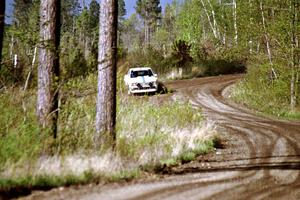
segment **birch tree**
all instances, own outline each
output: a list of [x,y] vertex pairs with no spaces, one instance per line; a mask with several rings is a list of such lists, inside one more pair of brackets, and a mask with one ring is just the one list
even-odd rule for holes
[[234,27],[234,40],[237,47],[238,44],[238,35],[237,20],[237,5],[236,0],[233,0],[232,3],[233,7],[233,11]]
[[116,70],[117,48],[117,35],[118,13],[118,0],[102,0],[100,4],[100,23],[99,28],[98,61],[98,91],[96,109],[96,130],[95,141],[96,145],[98,145],[105,141],[110,141],[114,142],[116,138],[115,128],[116,120]]
[[260,9],[262,20],[263,29],[264,35],[266,41],[267,51],[268,56],[271,69],[272,76],[274,76],[274,78],[277,78],[277,75],[274,68],[273,67],[272,51],[271,50],[270,41],[266,25],[266,21],[264,11],[263,5],[263,1],[261,0],[260,1]]
[[40,5],[40,44],[39,53],[38,76],[37,113],[39,121],[41,128],[45,129],[50,129],[55,139],[57,133],[58,107],[58,94],[59,72],[59,54],[58,52],[60,36],[60,0],[41,0]]
[[[249,21],[250,27],[253,27],[253,18],[252,14],[253,4],[252,0],[249,0],[249,4],[250,16]],[[249,53],[252,54],[253,52],[253,37],[251,33],[250,32],[249,41]]]
[[[212,11],[213,16],[213,20],[211,20],[208,10],[203,0],[201,0],[201,5],[202,3],[203,8],[208,20],[210,26],[212,30],[213,34],[215,38],[215,39],[219,39],[219,38],[218,34],[219,35],[216,25],[215,14],[213,10]],[[212,6],[211,7],[212,9]]]
[[5,18],[5,1],[3,1],[1,6],[0,9],[0,68],[1,70],[2,55],[3,39],[4,32]]
[[299,7],[299,3],[295,0],[291,0],[290,4],[291,22],[291,41],[292,61],[291,71],[290,90],[290,102],[291,110],[294,111],[297,103],[297,85],[299,77],[299,58],[297,54],[297,50],[299,46],[297,35],[297,29],[298,15],[297,8]]

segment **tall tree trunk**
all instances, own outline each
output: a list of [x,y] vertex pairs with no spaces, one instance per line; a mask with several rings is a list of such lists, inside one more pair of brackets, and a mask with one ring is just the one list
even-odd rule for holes
[[233,10],[234,26],[234,30],[235,34],[234,32],[235,37],[234,38],[235,44],[237,47],[238,43],[238,36],[237,21],[237,5],[236,0],[233,0],[232,2],[233,6]]
[[207,0],[211,10],[213,21],[214,31],[215,29],[218,38],[221,39],[221,35],[219,30],[218,27],[217,23],[214,9],[210,0]]
[[272,54],[270,44],[269,38],[266,26],[265,18],[264,15],[263,4],[262,0],[260,0],[260,8],[262,19],[262,23],[264,32],[264,36],[266,41],[267,49],[268,56],[270,64],[272,76],[276,79],[277,79],[277,75],[274,68],[273,67]]
[[51,131],[55,139],[57,132],[58,108],[59,65],[59,51],[60,29],[60,0],[41,0],[40,7],[40,43],[39,54],[38,77],[38,86],[37,113],[41,127],[51,130]]
[[201,14],[201,20],[202,24],[201,22],[202,26],[202,36],[206,41],[207,36],[206,33],[206,29],[204,21],[205,16],[202,15],[204,15],[202,11]]
[[149,19],[145,19],[145,28],[144,26],[145,32],[145,46],[148,48],[150,45],[151,41],[150,37],[151,39],[151,25],[149,21]]
[[0,69],[1,71],[2,56],[3,40],[4,33],[5,17],[5,1],[6,0],[2,1],[0,8]]
[[148,36],[147,41],[148,47],[149,47],[151,43],[152,31],[151,24],[149,23],[147,27],[148,27],[148,31],[146,32],[148,32]]
[[31,75],[33,71],[35,63],[37,51],[37,47],[35,47],[34,50],[32,64],[29,72],[28,73],[25,83],[23,90],[26,91],[31,77]]
[[12,36],[11,39],[10,47],[9,54],[10,59],[12,59],[13,55],[14,45],[14,36]]
[[297,65],[299,64],[298,61],[296,50],[298,44],[296,35],[297,27],[297,16],[296,4],[295,0],[291,0],[290,13],[291,11],[291,28],[292,36],[291,41],[292,61],[291,71],[290,90],[290,106],[292,111],[295,111],[296,106],[297,102],[297,86],[298,72]]
[[118,4],[118,0],[102,0],[100,4],[100,18],[99,35],[98,76],[98,90],[96,110],[96,135],[95,139],[96,145],[100,145],[103,142],[112,141],[113,145],[116,138],[115,128],[116,120],[116,66],[117,44]]
[[[250,22],[250,26],[252,29],[253,25],[253,18],[252,14],[253,15],[252,11],[253,7],[253,3],[252,0],[249,0],[250,19],[249,18]],[[252,54],[253,52],[253,36],[250,30],[249,35],[249,43],[248,41],[249,47],[249,53]]]
[[207,9],[205,4],[203,0],[201,0],[201,3],[202,5],[208,20],[209,24],[211,28],[215,39],[219,39],[218,36],[218,35],[217,31],[213,25],[212,21],[211,20]]

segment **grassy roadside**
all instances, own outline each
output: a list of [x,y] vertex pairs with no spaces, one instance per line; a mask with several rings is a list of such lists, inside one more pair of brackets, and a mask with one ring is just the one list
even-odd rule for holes
[[201,110],[195,110],[188,102],[167,102],[163,105],[157,105],[150,102],[147,97],[126,97],[123,87],[119,85],[119,91],[117,113],[117,144],[116,151],[112,152],[108,149],[95,149],[93,142],[95,107],[95,88],[91,87],[95,84],[96,78],[91,76],[84,79],[77,79],[64,85],[62,89],[63,98],[61,104],[58,140],[54,141],[49,135],[40,135],[35,116],[35,94],[32,90],[24,93],[17,88],[12,88],[0,94],[0,110],[4,111],[0,115],[0,191],[8,194],[14,191],[28,192],[32,189],[47,189],[59,186],[124,180],[140,177],[148,171],[163,165],[172,165],[193,160],[196,156],[213,150],[217,135],[213,125],[205,122],[201,114]]
[[290,94],[289,75],[286,71],[285,67],[277,66],[276,70],[278,75],[277,79],[270,78],[270,69],[269,65],[257,64],[253,64],[248,67],[248,72],[243,80],[232,88],[232,93],[231,95],[232,99],[241,104],[243,104],[249,108],[258,111],[262,114],[272,117],[278,117],[283,119],[296,120],[300,120],[300,107],[298,106],[294,112],[290,112]]

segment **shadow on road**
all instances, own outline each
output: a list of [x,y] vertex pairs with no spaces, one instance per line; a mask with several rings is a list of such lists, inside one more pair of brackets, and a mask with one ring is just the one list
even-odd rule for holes
[[264,170],[300,170],[300,164],[299,160],[294,162],[277,162],[264,163],[248,164],[234,165],[230,165],[226,167],[215,167],[207,168],[193,167],[181,169],[173,169],[168,167],[164,167],[155,173],[164,174],[182,174],[193,173],[197,173],[201,172],[202,173],[219,172],[240,171]]

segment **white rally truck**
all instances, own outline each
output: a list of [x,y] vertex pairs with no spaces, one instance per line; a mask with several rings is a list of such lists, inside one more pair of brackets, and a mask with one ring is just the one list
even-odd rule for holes
[[128,86],[128,94],[139,93],[144,93],[157,92],[158,88],[157,78],[157,74],[154,74],[151,68],[147,67],[141,67],[137,68],[130,68],[127,73],[124,77],[125,84]]

